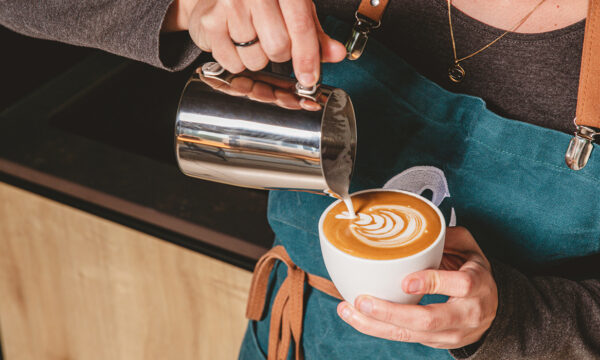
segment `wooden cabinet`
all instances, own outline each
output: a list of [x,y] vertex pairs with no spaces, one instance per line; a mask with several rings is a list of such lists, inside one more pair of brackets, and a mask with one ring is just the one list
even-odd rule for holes
[[95,216],[0,182],[0,335],[6,360],[84,360],[217,359],[235,359],[246,327],[245,307],[251,276],[249,272]]

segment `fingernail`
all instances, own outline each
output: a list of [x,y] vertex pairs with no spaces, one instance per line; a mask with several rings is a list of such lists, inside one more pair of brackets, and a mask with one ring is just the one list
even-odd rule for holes
[[359,302],[359,310],[364,314],[370,314],[372,310],[373,306],[373,304],[371,300],[367,298],[365,299],[364,299]]
[[419,292],[422,286],[422,281],[419,279],[412,279],[414,280],[410,280],[408,286],[408,292],[410,293],[414,293]]
[[351,312],[349,308],[348,307],[344,307],[341,312],[342,317],[345,319],[349,319],[351,315]]
[[298,80],[305,86],[310,86],[314,84],[315,82],[315,76],[309,73],[302,73],[304,74],[300,74]]
[[306,98],[302,98],[300,101],[300,105],[306,110],[313,111],[317,111],[321,108],[319,104],[315,103],[312,101],[307,100]]

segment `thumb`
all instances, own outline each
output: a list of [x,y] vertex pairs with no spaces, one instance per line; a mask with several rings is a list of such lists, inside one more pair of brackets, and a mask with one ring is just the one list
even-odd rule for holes
[[319,33],[319,39],[321,46],[321,61],[334,63],[342,61],[346,56],[347,52],[344,45],[338,41],[334,40],[324,33]]
[[347,51],[344,45],[340,42],[329,37],[324,31],[321,25],[316,12],[316,8],[313,2],[313,17],[316,27],[318,37],[320,45],[321,55],[321,61],[324,62],[333,62],[333,63],[342,61],[346,56]]
[[469,269],[462,271],[432,270],[423,270],[409,275],[402,281],[402,287],[405,292],[411,294],[437,294],[446,295],[452,297],[468,297],[473,295],[478,286],[478,277]]

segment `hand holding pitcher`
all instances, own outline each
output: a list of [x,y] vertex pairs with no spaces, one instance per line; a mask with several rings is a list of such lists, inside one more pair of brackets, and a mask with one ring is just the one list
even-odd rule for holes
[[313,86],[320,77],[320,62],[339,62],[346,56],[345,47],[325,34],[316,15],[314,4],[309,0],[253,0],[249,1],[239,0],[175,0],[171,7],[163,25],[163,30],[168,31],[188,30],[192,38],[199,48],[213,53],[213,57],[230,72],[238,73],[246,69],[256,71],[265,67],[269,60],[275,62],[284,62],[292,59],[296,76],[303,86]]

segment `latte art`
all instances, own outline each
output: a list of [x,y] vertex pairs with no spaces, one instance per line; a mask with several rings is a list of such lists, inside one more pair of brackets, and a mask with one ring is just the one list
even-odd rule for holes
[[330,209],[323,219],[323,233],[327,240],[337,248],[351,255],[372,259],[393,259],[413,255],[429,247],[438,237],[442,228],[442,220],[434,207],[423,200],[405,193],[381,190],[361,193],[350,196],[356,213],[353,218],[344,203],[340,202]]
[[[421,213],[410,207],[399,205],[377,205],[357,214],[359,218],[353,221],[350,226],[350,230],[357,239],[369,246],[375,247],[386,248],[395,247],[405,245],[421,237],[426,228],[427,222],[425,218]],[[339,219],[351,219],[351,215],[347,212],[341,214],[335,216]]]

